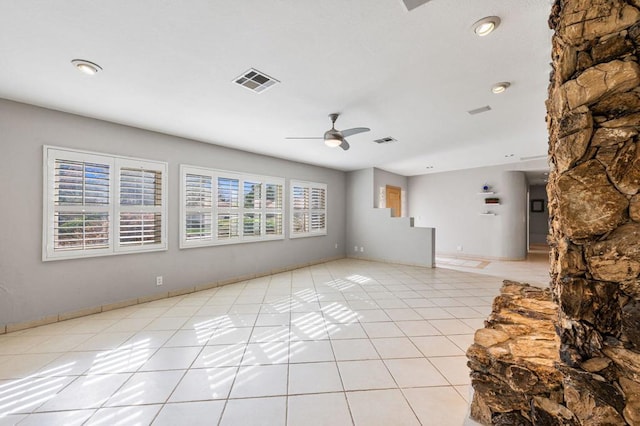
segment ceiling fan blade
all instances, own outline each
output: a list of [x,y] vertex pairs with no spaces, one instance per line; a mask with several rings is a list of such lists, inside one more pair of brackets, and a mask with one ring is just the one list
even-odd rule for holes
[[357,134],[366,132],[370,131],[370,128],[363,127],[360,127],[356,128],[352,128],[344,130],[341,131],[342,136],[345,137],[351,136]]
[[340,143],[339,147],[346,151],[347,150],[351,147],[350,146],[348,142],[344,139],[343,138],[341,145]]
[[285,137],[285,139],[316,139],[320,140],[325,138],[323,137]]

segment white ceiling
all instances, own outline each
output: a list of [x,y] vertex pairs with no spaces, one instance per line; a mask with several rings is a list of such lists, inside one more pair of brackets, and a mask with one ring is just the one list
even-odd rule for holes
[[[0,97],[254,152],[345,170],[354,170],[374,166],[406,176],[489,165],[521,162],[521,158],[546,156],[547,148],[545,105],[550,59],[549,0],[433,0],[409,12],[401,0],[189,0],[6,0],[0,1]],[[350,151],[328,148],[319,140],[285,140],[286,136],[321,136],[330,126],[328,113],[342,112],[335,126],[339,129],[366,126],[372,131],[350,137]],[[231,82],[251,66],[282,82],[259,95]],[[503,20],[497,31],[482,39],[470,30],[475,21],[494,14]],[[77,57],[101,64],[103,71],[92,77],[79,73],[69,62]],[[491,94],[490,87],[501,80],[513,83],[508,91],[500,95]],[[472,117],[467,111],[490,104],[492,110]],[[391,136],[399,141],[381,146],[371,140]]]

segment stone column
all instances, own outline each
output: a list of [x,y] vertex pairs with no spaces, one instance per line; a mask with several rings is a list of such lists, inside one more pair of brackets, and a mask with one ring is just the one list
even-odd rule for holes
[[552,291],[559,308],[560,359],[568,366],[560,368],[563,373],[564,404],[577,418],[580,425],[640,425],[640,145],[640,67],[637,62],[640,51],[640,0],[555,0],[549,23],[555,33],[552,46],[553,69],[547,102],[551,171],[548,187],[551,236],[551,257]]

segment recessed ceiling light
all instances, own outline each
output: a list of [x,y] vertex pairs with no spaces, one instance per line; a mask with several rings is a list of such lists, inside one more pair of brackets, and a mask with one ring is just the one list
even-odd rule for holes
[[497,94],[503,93],[504,92],[510,87],[511,83],[509,82],[501,82],[493,85],[491,89],[492,93]]
[[489,16],[482,19],[474,23],[472,27],[475,34],[481,37],[488,35],[496,29],[499,25],[501,21],[499,17],[495,16]]
[[75,59],[70,62],[78,69],[78,70],[88,75],[94,75],[103,69],[100,66],[92,62],[85,60],[79,59]]

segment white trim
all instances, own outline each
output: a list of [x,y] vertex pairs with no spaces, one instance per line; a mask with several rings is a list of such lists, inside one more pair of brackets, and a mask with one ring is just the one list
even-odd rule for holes
[[[289,220],[290,224],[289,229],[289,239],[322,236],[327,235],[328,223],[328,185],[323,183],[295,180],[291,180],[289,190],[290,199],[289,212]],[[294,188],[303,188],[309,190],[309,204],[308,208],[302,209],[294,209]],[[306,232],[294,232],[294,212],[305,213],[309,215],[309,230]],[[324,191],[324,209],[313,209],[311,205],[311,191],[314,189],[319,189]],[[320,214],[324,214],[324,227],[320,230],[314,232],[311,228],[311,217],[313,213]]]
[[[285,178],[252,174],[180,164],[180,228],[179,247],[182,249],[198,247],[212,246],[280,240],[285,239],[285,205],[286,199]],[[186,203],[186,178],[188,174],[200,175],[211,179],[211,207],[206,208],[187,208]],[[186,224],[187,215],[190,210],[196,213],[210,213],[211,229],[211,235],[209,239],[187,240]],[[222,207],[217,206],[218,198],[218,178],[238,179],[238,207]],[[218,215],[227,213],[238,216],[238,236],[225,239],[218,239]],[[261,207],[253,209],[245,208],[243,204],[244,198],[244,182],[261,183]],[[260,236],[243,235],[243,215],[252,213],[259,214],[261,218],[260,223]],[[268,184],[280,185],[282,195],[282,204],[280,208],[267,208],[266,203],[266,188]],[[282,233],[278,235],[266,235],[266,215],[271,213],[282,214]]]
[[[168,247],[167,237],[168,183],[168,164],[164,162],[85,151],[55,146],[43,145],[43,203],[42,260],[46,261],[104,256],[138,252],[165,251]],[[161,172],[161,205],[153,208],[138,206],[131,210],[138,211],[148,211],[161,212],[161,243],[138,246],[120,247],[117,240],[119,220],[119,215],[122,210],[119,204],[119,172],[122,167],[140,167]],[[55,163],[56,159],[81,162],[93,162],[109,166],[108,203],[103,206],[54,206]],[[109,228],[106,248],[87,250],[83,249],[58,251],[54,250],[54,219],[56,211],[60,212],[97,213],[103,212],[108,214]]]

